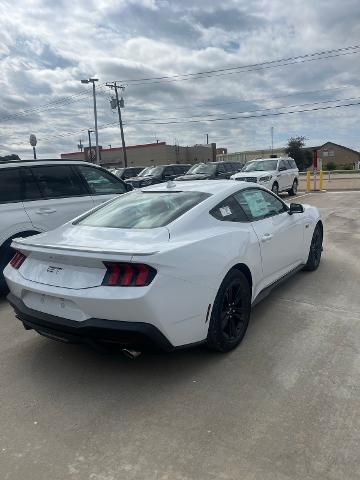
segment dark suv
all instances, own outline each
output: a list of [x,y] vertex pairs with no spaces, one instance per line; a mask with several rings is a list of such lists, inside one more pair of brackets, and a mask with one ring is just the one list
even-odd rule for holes
[[131,184],[135,188],[139,188],[154,184],[166,182],[186,173],[190,166],[185,164],[174,164],[170,165],[161,165],[157,166],[149,167],[143,170],[140,175],[126,180],[126,182]]
[[146,168],[142,166],[138,167],[115,168],[109,169],[111,173],[112,173],[118,177],[123,180],[126,180],[132,178],[136,176]]
[[237,162],[224,162],[220,162],[198,163],[193,165],[187,172],[185,175],[176,178],[176,180],[182,181],[193,180],[220,179],[229,179],[231,175],[237,173],[241,168],[240,164],[237,164]]

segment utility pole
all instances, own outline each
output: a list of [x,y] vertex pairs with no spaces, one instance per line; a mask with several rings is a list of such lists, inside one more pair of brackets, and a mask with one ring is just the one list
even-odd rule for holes
[[79,148],[82,153],[83,149],[82,139],[80,138],[78,146],[78,150]]
[[112,108],[117,108],[118,112],[120,130],[122,143],[123,152],[124,160],[124,166],[126,169],[127,165],[127,154],[124,135],[122,119],[121,112],[121,107],[124,107],[124,101],[122,95],[120,101],[119,98],[118,89],[120,88],[122,92],[124,91],[125,87],[126,86],[120,85],[119,86],[115,80],[114,82],[106,83],[107,86],[115,91],[116,100],[115,101],[116,105],[113,107],[114,104],[111,100],[111,106]]
[[91,132],[92,134],[93,130],[89,130],[89,129],[87,130],[88,132],[88,137],[89,145],[88,156],[90,161],[92,161],[92,155],[91,148],[92,150],[91,139]]
[[96,147],[96,162],[99,166],[100,164],[100,157],[98,137],[97,113],[96,98],[95,82],[99,80],[96,78],[92,78],[88,79],[84,79],[80,82],[84,84],[92,83],[93,92],[94,112],[95,129]]
[[272,125],[271,130],[271,152],[273,155],[273,140],[274,132],[274,128]]
[[206,133],[206,136],[207,142],[205,143],[209,144],[209,135],[210,134]]

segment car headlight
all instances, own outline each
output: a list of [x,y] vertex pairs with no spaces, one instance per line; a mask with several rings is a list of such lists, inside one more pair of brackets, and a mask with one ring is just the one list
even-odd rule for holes
[[261,177],[259,180],[259,182],[263,182],[264,183],[270,181],[272,178],[272,176],[263,176],[265,177]]

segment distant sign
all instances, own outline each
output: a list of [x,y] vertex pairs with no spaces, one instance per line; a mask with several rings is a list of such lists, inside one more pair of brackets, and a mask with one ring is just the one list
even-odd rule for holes
[[37,139],[35,134],[31,134],[29,138],[30,145],[33,147],[35,147],[37,144]]

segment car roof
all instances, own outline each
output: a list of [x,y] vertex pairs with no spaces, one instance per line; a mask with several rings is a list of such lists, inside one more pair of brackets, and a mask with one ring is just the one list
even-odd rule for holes
[[151,185],[147,187],[141,188],[141,191],[167,192],[168,193],[172,191],[192,191],[208,193],[214,195],[220,194],[229,195],[244,188],[254,187],[263,188],[259,185],[249,185],[249,182],[244,181],[244,182],[236,180],[229,180],[205,180],[183,181],[173,181],[159,184]]
[[282,160],[294,160],[290,157],[266,157],[262,158],[259,158],[251,160],[248,161],[251,162],[256,162],[272,160],[277,160],[275,161]]
[[31,166],[52,165],[57,164],[61,165],[72,164],[89,165],[95,167],[102,167],[98,165],[80,160],[55,159],[42,159],[36,160],[20,160],[0,161],[0,168],[16,167],[21,166]]

